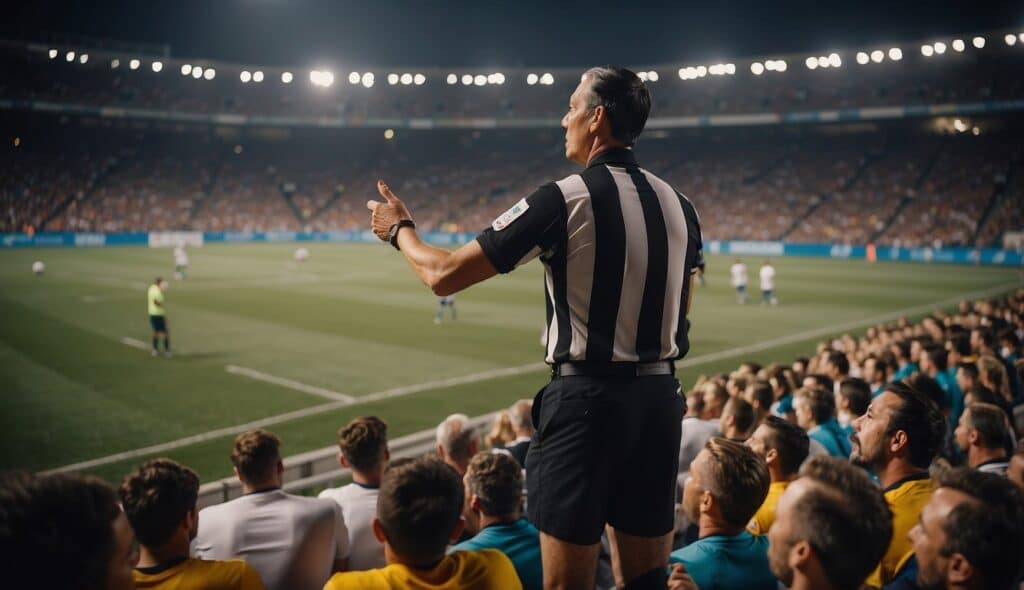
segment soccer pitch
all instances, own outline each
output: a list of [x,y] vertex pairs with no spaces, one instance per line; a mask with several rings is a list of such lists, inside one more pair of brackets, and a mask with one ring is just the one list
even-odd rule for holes
[[[538,262],[475,287],[457,297],[458,319],[434,325],[436,298],[416,280],[399,255],[383,244],[305,244],[312,257],[300,265],[291,259],[295,244],[210,245],[190,250],[191,269],[187,281],[171,281],[166,301],[174,358],[151,358],[145,292],[154,277],[174,274],[170,250],[142,248],[0,250],[0,469],[47,470],[85,462],[82,470],[115,481],[147,456],[169,456],[196,469],[204,481],[230,475],[229,450],[234,434],[260,424],[282,436],[286,455],[332,445],[338,427],[357,415],[377,415],[389,422],[391,438],[434,426],[449,413],[482,414],[532,396],[548,380],[539,339],[543,325],[542,267]],[[812,352],[818,340],[905,314],[918,315],[962,297],[993,295],[1021,285],[1020,273],[1013,269],[788,258],[775,260],[780,308],[749,305],[738,306],[727,279],[731,256],[709,259],[707,286],[697,291],[692,312],[692,349],[678,371],[685,388],[700,374],[732,369],[742,360],[785,361]],[[29,268],[36,259],[46,262],[46,275],[34,277]],[[755,289],[760,258],[746,257]]]

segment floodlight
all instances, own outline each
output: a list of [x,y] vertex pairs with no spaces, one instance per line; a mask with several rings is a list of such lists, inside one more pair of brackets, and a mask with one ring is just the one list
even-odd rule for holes
[[89,55],[84,53],[80,55],[79,59],[80,63],[84,65],[85,64],[87,63],[89,59]]
[[980,135],[980,131],[979,127],[975,126],[972,129],[972,133],[975,137],[976,136]]
[[399,81],[399,75],[395,73],[389,73],[387,76],[387,83],[392,86],[397,84]]
[[809,57],[805,59],[805,64],[807,68],[813,70],[818,67],[818,61],[816,57]]
[[[527,84],[533,86],[531,85],[535,85],[538,81],[538,75],[534,73],[531,73],[527,75]],[[682,70],[679,71],[682,72]]]
[[258,70],[253,73],[252,78],[254,82],[259,83],[263,81],[264,79],[264,73]]
[[474,78],[471,74],[464,74],[461,79],[461,80],[463,84],[464,85],[468,86],[473,84]]
[[708,72],[708,68],[702,65],[696,68],[695,72],[698,78],[699,77],[704,77],[706,76]]
[[956,39],[952,41],[951,45],[954,51],[958,52],[962,52],[965,50],[966,46],[965,42],[960,39]]
[[293,80],[293,74],[290,72],[286,71],[281,74],[281,79],[282,83],[286,84],[290,84]]
[[386,140],[390,140],[394,138],[395,134],[394,130],[390,128],[389,128],[384,131],[384,136]]
[[787,70],[788,66],[786,61],[782,60],[777,60],[776,63],[776,71],[780,72],[784,72]]
[[765,70],[765,65],[759,62],[755,62],[751,64],[750,69],[753,74],[758,76],[762,74]]
[[182,76],[187,76],[191,74],[192,66],[189,64],[183,64],[180,68],[180,72]]
[[360,83],[361,77],[358,72],[351,72],[348,79],[351,84],[355,85]]
[[553,85],[554,81],[554,78],[552,74],[548,72],[543,74],[540,79],[540,83],[546,85]]
[[863,65],[869,63],[870,59],[867,53],[861,51],[856,54],[856,60],[858,64]]
[[646,82],[647,80],[647,72],[643,71],[642,71],[637,74],[637,75],[640,80]]
[[871,61],[875,63],[881,63],[884,59],[885,53],[881,50],[875,50],[871,52],[870,57]]
[[250,82],[252,78],[252,74],[248,71],[247,70],[243,70],[240,74],[240,79],[242,83],[246,83]]
[[478,74],[473,77],[473,83],[477,86],[483,86],[487,84],[487,77],[482,74]]
[[59,53],[57,49],[52,49],[52,48],[48,50],[48,55],[50,59],[55,59],[58,55]]
[[837,53],[833,53],[828,56],[828,62],[831,67],[841,67],[842,63],[841,57]]
[[[506,82],[506,78],[504,74],[499,72],[495,74],[496,82],[498,85],[502,85]],[[419,75],[417,76],[421,76],[423,75]]]
[[120,62],[119,59],[114,58],[116,59],[112,59],[110,65],[112,69],[116,69],[120,66]]
[[828,57],[822,56],[817,58],[818,64],[819,67],[824,68],[830,67],[831,63]]
[[932,45],[923,45],[921,48],[921,52],[923,56],[927,57],[931,57],[934,53],[934,49]]
[[362,85],[366,88],[370,88],[374,85],[375,79],[375,75],[371,72],[367,72],[362,75],[361,80]]
[[129,63],[129,68],[132,70],[136,70],[140,67],[141,63],[139,59],[131,59]]
[[945,53],[947,47],[945,43],[941,42],[936,42],[934,45],[934,49],[935,53],[940,55]]
[[894,47],[889,49],[888,55],[891,60],[896,61],[900,61],[903,57],[902,50],[898,47]]
[[[1017,41],[1017,37],[1012,34],[1006,34],[1004,38],[1005,43],[1009,46],[1013,46]],[[70,54],[73,56],[73,53]]]
[[405,85],[409,85],[413,83],[413,75],[409,73],[403,73],[400,77],[401,84]]
[[458,77],[455,73],[451,73],[447,76],[446,80],[449,85],[453,85],[457,83],[458,81]]
[[[216,72],[214,68],[206,68],[202,73],[203,78],[209,81],[215,79]],[[199,69],[198,67],[195,69]]]
[[650,71],[648,74],[648,78],[652,81],[656,82],[658,81],[660,77],[657,71]]
[[151,68],[154,73],[158,73],[162,71],[163,67],[163,63],[159,61],[155,61],[151,64]]
[[74,61],[76,55],[74,51],[68,51],[65,56],[66,61],[70,63]]
[[198,66],[193,66],[191,74],[194,79],[199,79],[204,76],[205,73],[202,67]]
[[975,48],[980,49],[984,48],[986,42],[985,37],[977,36],[972,39],[972,43]]

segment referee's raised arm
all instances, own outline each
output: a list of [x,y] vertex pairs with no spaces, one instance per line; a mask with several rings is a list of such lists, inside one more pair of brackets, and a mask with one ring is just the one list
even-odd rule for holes
[[651,102],[647,87],[633,72],[616,66],[588,69],[571,97],[563,122],[566,158],[581,165],[581,172],[544,184],[500,215],[474,241],[452,252],[424,244],[416,233],[412,214],[381,180],[377,188],[384,201],[368,201],[375,235],[399,249],[418,277],[438,295],[450,294],[539,258],[544,265],[547,318],[545,361],[552,366],[552,380],[534,399],[533,418],[536,429],[526,456],[529,519],[540,531],[545,588],[593,588],[600,539],[607,526],[618,586],[664,587],[674,522],[679,445],[684,402],[678,391],[674,361],[687,355],[692,276],[704,264],[699,220],[692,203],[660,178],[640,167],[631,149],[646,124]]

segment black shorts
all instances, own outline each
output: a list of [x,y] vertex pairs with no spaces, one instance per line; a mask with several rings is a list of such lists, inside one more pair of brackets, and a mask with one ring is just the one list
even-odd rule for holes
[[671,375],[623,378],[576,376],[554,378],[534,399],[533,418],[536,427],[526,459],[529,518],[538,529],[561,540],[583,545],[598,543],[606,523],[627,534],[646,537],[661,536],[673,530],[679,448],[685,401],[678,392],[678,381]]
[[151,327],[154,332],[167,332],[166,324],[166,320],[165,316],[153,315],[149,316]]

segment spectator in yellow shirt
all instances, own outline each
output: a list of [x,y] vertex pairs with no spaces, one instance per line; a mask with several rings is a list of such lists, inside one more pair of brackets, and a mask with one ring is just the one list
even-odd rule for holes
[[192,470],[168,459],[157,459],[146,462],[125,477],[119,490],[122,505],[139,543],[139,560],[133,573],[137,588],[171,590],[263,590],[264,586],[256,570],[243,561],[206,561],[189,557],[190,542],[198,532],[198,515],[196,506],[200,480]]
[[809,454],[809,438],[806,432],[798,426],[776,416],[768,416],[756,429],[746,443],[767,465],[771,481],[766,498],[747,526],[747,530],[753,535],[762,535],[767,534],[775,519],[776,505],[789,483],[796,479],[801,465]]
[[918,521],[922,509],[931,497],[934,487],[927,470],[942,444],[946,433],[946,421],[937,405],[923,394],[903,382],[895,382],[886,386],[886,390],[872,401],[865,414],[853,422],[855,434],[851,436],[852,446],[851,461],[855,464],[873,469],[877,475],[893,515],[893,535],[887,550],[877,568],[867,579],[866,584],[879,589],[894,579],[912,555],[912,546],[907,534]]
[[374,535],[384,544],[387,567],[365,571],[337,573],[325,583],[324,590],[380,590],[399,589],[522,590],[522,585],[509,558],[497,550],[458,551],[446,556],[446,547],[460,536],[463,526],[464,484],[454,469],[437,458],[426,457],[416,460],[392,463],[384,475],[378,496],[377,515],[373,522]]

